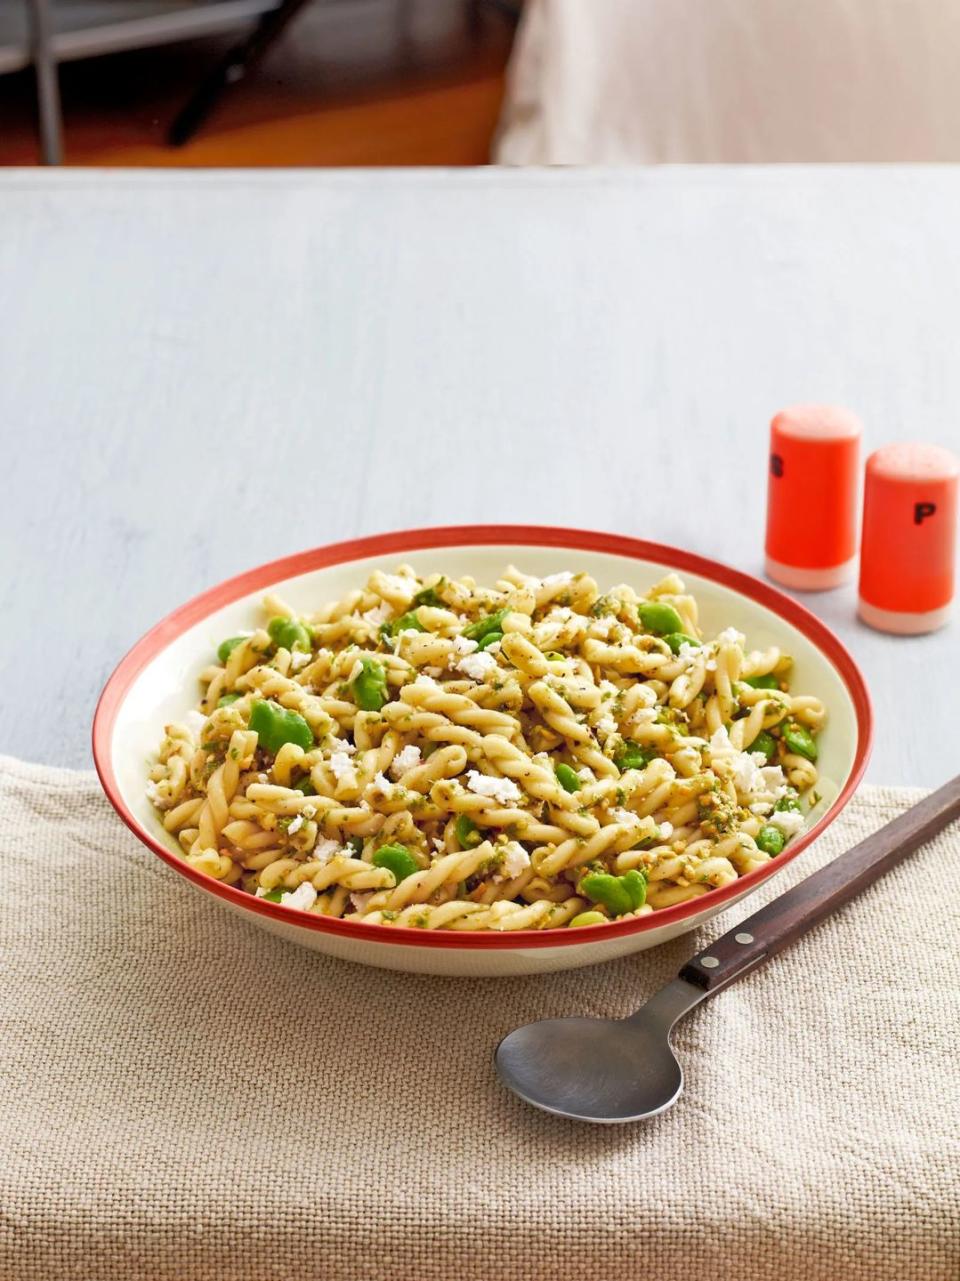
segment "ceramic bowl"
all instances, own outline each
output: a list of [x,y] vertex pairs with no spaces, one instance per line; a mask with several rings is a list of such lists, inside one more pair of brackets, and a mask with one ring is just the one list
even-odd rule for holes
[[[864,772],[872,736],[871,704],[861,672],[838,639],[803,606],[759,580],[680,549],[615,535],[554,528],[484,526],[440,528],[385,534],[308,551],[253,569],[206,591],[169,615],[138,642],[113,673],[99,701],[93,728],[94,757],[103,788],[123,821],[150,850],[210,901],[287,940],[345,960],[399,970],[459,976],[506,976],[585,966],[649,948],[696,927],[751,892],[795,858],[839,815]],[[820,797],[808,828],[763,868],[703,897],[638,918],[572,930],[468,933],[370,925],[329,918],[270,903],[213,880],[184,862],[176,838],[166,833],[145,794],[148,772],[165,723],[179,718],[194,703],[198,675],[222,638],[256,626],[263,593],[275,590],[296,608],[307,612],[363,583],[374,568],[392,569],[408,561],[419,573],[442,572],[492,584],[509,562],[540,577],[563,570],[588,571],[603,589],[625,581],[641,592],[670,570],[677,570],[698,601],[702,626],[709,635],[730,625],[745,633],[749,647],[780,646],[795,658],[793,687],[823,699],[830,716],[819,740]]]

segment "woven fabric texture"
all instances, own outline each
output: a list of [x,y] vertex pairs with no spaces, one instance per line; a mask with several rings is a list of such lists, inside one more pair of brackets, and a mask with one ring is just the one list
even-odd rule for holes
[[690,952],[920,798],[919,791],[865,787],[824,837],[763,889],[700,933],[604,967],[514,980],[454,980],[406,976],[335,962],[272,938],[197,893],[136,842],[107,807],[94,776],[0,759],[0,1081],[0,1276],[6,1281],[175,1281],[439,1281],[646,1278],[656,1281],[954,1281],[960,1276],[960,1075],[956,1047],[960,1016],[960,830],[954,826],[798,944],[685,1019],[675,1039],[688,1079],[679,1105],[651,1123],[610,1128],[579,1125],[541,1115],[503,1091],[492,1072],[492,1048],[511,1027],[545,1015],[624,1015],[674,974]]

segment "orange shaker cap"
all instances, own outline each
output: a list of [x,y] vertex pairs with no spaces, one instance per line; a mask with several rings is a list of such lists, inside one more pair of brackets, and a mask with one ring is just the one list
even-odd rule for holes
[[908,442],[888,445],[874,452],[867,460],[858,609],[861,619],[882,630],[912,635],[933,630],[948,621],[954,590],[958,481],[960,477],[960,459],[950,451],[937,445]]
[[852,578],[855,566],[860,445],[863,424],[853,411],[837,406],[811,404],[786,407],[771,421],[766,544],[766,572],[771,578],[797,590],[820,590],[834,587]]

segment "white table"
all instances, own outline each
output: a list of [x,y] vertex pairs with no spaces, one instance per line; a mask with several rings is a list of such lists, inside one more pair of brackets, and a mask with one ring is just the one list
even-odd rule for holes
[[[960,443],[960,171],[950,168],[839,168],[583,172],[15,172],[0,174],[0,412],[5,480],[0,516],[2,591],[0,751],[48,762],[84,766],[95,695],[118,658],[147,627],[189,595],[252,564],[326,541],[402,526],[469,521],[520,521],[597,527],[682,545],[758,573],[762,562],[767,422],[775,409],[803,398],[849,403],[865,417],[868,447],[901,437]],[[958,626],[921,639],[888,639],[855,622],[853,588],[806,599],[861,661],[877,704],[878,740],[869,775],[877,782],[937,785],[957,768]]]

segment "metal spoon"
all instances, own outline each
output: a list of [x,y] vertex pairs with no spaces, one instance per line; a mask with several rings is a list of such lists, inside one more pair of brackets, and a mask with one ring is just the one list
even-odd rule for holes
[[749,918],[687,963],[673,980],[634,1014],[622,1020],[581,1018],[548,1019],[518,1028],[502,1040],[495,1053],[495,1066],[504,1084],[529,1103],[545,1111],[573,1119],[598,1123],[619,1123],[645,1119],[661,1113],[675,1102],[683,1090],[683,1070],[670,1044],[671,1028],[690,1010],[781,951],[910,854],[960,814],[960,780],[959,776]]

